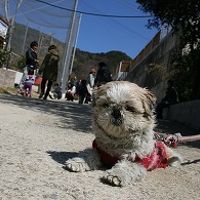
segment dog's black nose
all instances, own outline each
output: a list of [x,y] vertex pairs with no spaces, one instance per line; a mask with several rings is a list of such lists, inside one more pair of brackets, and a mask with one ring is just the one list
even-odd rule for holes
[[119,126],[122,124],[122,115],[119,109],[115,108],[113,109],[111,114],[112,118],[111,120],[114,125]]
[[119,109],[114,108],[111,114],[113,118],[114,117],[116,119],[120,118],[121,117],[121,113]]

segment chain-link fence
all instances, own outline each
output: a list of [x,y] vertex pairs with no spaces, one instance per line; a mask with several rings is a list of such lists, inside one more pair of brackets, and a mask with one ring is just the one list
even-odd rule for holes
[[7,44],[8,48],[12,51],[12,55],[14,55],[14,59],[11,59],[10,65],[17,66],[18,62],[22,59],[27,49],[32,41],[38,41],[39,46],[38,53],[40,62],[41,64],[42,60],[47,52],[48,45],[54,44],[58,47],[60,54],[60,67],[59,72],[58,79],[64,90],[69,73],[72,59],[72,55],[76,37],[76,33],[78,28],[78,23],[80,16],[72,11],[76,10],[78,0],[20,0],[2,0],[0,3],[0,15],[10,22],[10,27],[11,29],[8,33],[8,37]]

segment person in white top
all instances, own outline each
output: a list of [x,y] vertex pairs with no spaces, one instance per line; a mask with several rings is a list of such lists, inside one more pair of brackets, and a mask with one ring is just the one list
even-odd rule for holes
[[95,83],[96,74],[96,70],[93,68],[92,68],[88,76],[87,81],[87,88],[90,95],[92,95],[92,91],[94,87]]

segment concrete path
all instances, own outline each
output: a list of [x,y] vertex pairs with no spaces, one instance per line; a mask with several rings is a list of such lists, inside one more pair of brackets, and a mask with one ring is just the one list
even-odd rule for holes
[[[90,105],[79,105],[75,103],[52,101],[43,102],[36,99],[28,99],[13,95],[0,95],[0,200],[41,200],[45,199],[66,200],[149,200],[172,200],[195,200],[199,199],[200,193],[200,147],[198,143],[193,146],[179,146],[177,150],[185,159],[185,164],[177,168],[171,168],[155,170],[149,173],[145,179],[135,185],[122,188],[112,187],[102,183],[99,178],[104,175],[104,170],[100,170],[84,173],[73,173],[66,171],[63,167],[64,162],[69,158],[76,156],[78,152],[90,146],[94,137],[91,127],[91,112]],[[159,131],[190,133],[194,131],[175,123],[171,123],[163,120],[159,127]]]

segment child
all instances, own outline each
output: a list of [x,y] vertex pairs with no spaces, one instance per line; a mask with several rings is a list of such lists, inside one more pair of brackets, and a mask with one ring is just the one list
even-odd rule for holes
[[62,97],[62,89],[58,83],[55,83],[53,86],[53,88],[51,92],[50,90],[49,97],[52,99],[61,99]]
[[27,97],[31,97],[32,87],[33,83],[34,85],[35,79],[35,75],[27,75],[25,81],[22,83],[23,85],[22,91],[23,89],[22,93],[24,93],[22,95]]
[[65,96],[67,100],[72,101],[74,100],[74,98],[76,91],[76,87],[73,83],[69,82],[68,84],[67,93],[66,91],[66,96]]

